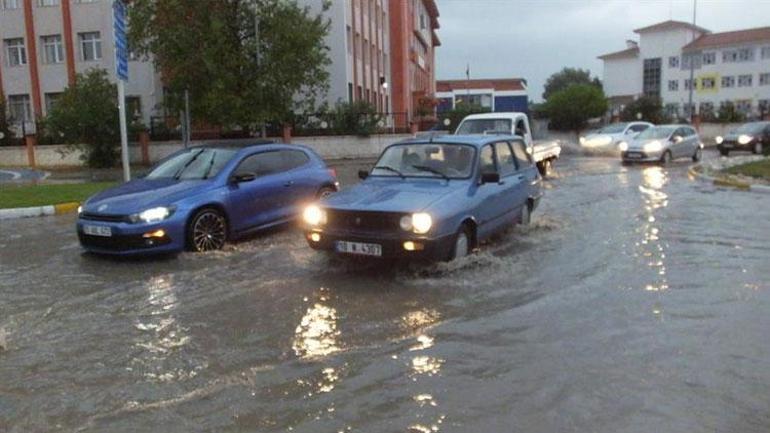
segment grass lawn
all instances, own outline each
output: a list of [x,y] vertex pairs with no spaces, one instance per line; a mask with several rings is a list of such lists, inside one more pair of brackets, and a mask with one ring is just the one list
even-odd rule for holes
[[770,181],[770,158],[766,158],[766,159],[730,167],[725,170],[728,173],[764,179]]
[[27,207],[49,205],[71,202],[81,202],[90,196],[102,190],[115,185],[115,182],[96,182],[94,183],[54,184],[36,185],[18,185],[0,184],[0,209],[7,208]]

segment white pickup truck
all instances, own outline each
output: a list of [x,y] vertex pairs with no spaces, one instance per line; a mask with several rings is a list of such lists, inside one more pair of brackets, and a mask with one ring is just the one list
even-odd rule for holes
[[465,117],[455,131],[455,135],[482,134],[510,134],[519,136],[523,138],[529,151],[543,176],[547,176],[550,172],[553,162],[560,156],[561,146],[558,140],[533,140],[530,126],[526,114],[519,112],[496,112],[470,115]]

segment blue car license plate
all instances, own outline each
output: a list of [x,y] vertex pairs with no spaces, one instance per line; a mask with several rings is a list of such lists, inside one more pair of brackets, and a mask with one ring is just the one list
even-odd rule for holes
[[103,237],[111,237],[112,235],[111,227],[107,226],[85,225],[83,227],[83,232],[87,235]]
[[382,257],[382,247],[378,244],[356,242],[342,241],[337,241],[335,245],[337,252],[351,254],[373,256]]

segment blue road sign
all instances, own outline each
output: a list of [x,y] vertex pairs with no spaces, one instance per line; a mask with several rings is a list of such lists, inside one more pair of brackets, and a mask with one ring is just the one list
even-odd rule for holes
[[126,33],[126,7],[123,0],[114,0],[113,5],[113,13],[114,35],[115,47],[116,69],[116,74],[119,80],[128,81],[128,47]]

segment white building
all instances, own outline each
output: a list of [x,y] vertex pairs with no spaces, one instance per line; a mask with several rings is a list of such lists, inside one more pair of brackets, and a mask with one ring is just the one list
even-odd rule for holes
[[611,109],[615,115],[627,103],[642,95],[659,96],[670,115],[688,117],[691,65],[693,61],[695,85],[692,100],[697,112],[703,116],[716,112],[720,105],[728,101],[733,103],[738,110],[750,116],[765,114],[770,110],[770,27],[718,33],[684,22],[668,21],[634,30],[639,36],[639,41],[627,41],[626,49],[599,56],[604,62],[604,90],[610,101]]
[[[112,0],[0,0],[0,97],[7,99],[7,108],[15,124],[24,121],[27,131],[34,130],[34,120],[45,116],[56,99],[70,83],[74,82],[76,74],[95,68],[106,69],[111,80],[115,81],[115,60],[112,21]],[[150,116],[157,114],[157,108],[162,99],[163,87],[159,76],[151,62],[132,59],[129,63],[129,81],[126,86],[127,104],[131,114],[146,125],[150,124]]]

